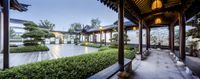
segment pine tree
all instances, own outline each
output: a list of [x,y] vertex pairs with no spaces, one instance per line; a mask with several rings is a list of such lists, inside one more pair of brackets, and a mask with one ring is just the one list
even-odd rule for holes
[[193,27],[195,28],[193,28],[187,32],[187,36],[192,36],[190,37],[199,39],[199,40],[196,41],[200,41],[200,19],[200,14],[199,14],[195,16],[191,21],[186,24]]

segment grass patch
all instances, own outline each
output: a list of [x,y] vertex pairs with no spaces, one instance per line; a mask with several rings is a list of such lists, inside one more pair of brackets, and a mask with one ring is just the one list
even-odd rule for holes
[[[0,78],[5,79],[66,79],[64,78],[71,79],[84,79],[91,76],[100,71],[117,62],[118,58],[117,49],[108,49],[110,50],[99,51],[95,53],[87,54],[71,57],[60,58],[55,60],[50,60],[34,63],[26,65],[24,65],[12,68],[2,71],[0,71]],[[135,56],[135,51],[126,50],[125,53],[125,57],[131,59],[133,59]]]
[[49,49],[47,46],[43,45],[37,45],[35,46],[29,46],[15,47],[11,47],[10,50],[11,53],[18,53],[31,52],[44,51],[48,51]]

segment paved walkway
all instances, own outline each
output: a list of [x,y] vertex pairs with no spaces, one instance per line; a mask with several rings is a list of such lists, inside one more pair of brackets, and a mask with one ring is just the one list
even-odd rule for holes
[[[50,50],[47,52],[40,52],[24,53],[10,53],[10,62],[9,62],[11,67],[25,64],[36,62],[40,61],[47,60],[55,59],[63,57],[75,56],[83,54],[90,53],[95,51],[99,51],[98,50],[97,48],[93,48],[89,47],[81,46],[70,44],[58,44],[54,45],[48,45],[48,46]],[[3,54],[0,54],[0,68],[3,68]]]
[[141,62],[141,63],[133,75],[133,79],[184,79],[184,78],[177,68],[176,66],[169,56],[169,53],[165,51],[164,51],[155,50],[151,51],[150,57],[149,55],[146,60],[142,61]]
[[[178,68],[177,66],[170,57],[169,52],[170,51],[156,50],[151,50],[151,54],[147,57],[147,59],[141,61],[137,55],[136,59],[137,63],[132,62],[134,63],[132,64],[134,72],[128,79],[190,79],[192,78],[187,78],[182,74],[183,72],[179,70],[179,66]],[[112,79],[116,79],[117,77],[116,75],[111,78]]]

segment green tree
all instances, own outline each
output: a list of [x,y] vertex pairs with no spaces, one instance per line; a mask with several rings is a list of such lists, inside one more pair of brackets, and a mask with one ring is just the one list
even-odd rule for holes
[[23,38],[27,39],[24,41],[24,45],[27,46],[33,45],[37,45],[40,43],[38,42],[43,43],[45,38],[55,37],[54,36],[54,35],[48,31],[49,30],[38,28],[40,27],[36,24],[32,22],[29,22],[24,24],[25,26],[25,28],[24,28],[27,32],[22,35],[22,39]]
[[15,31],[14,31],[12,27],[10,30],[10,38],[13,39],[16,35]]
[[82,29],[82,25],[79,23],[73,23],[72,25],[71,23],[70,29],[69,27],[68,31],[70,34],[70,39],[74,40],[74,43],[77,45],[80,40],[81,39],[77,36],[78,34],[75,35],[75,37],[72,37],[72,34],[75,32],[81,31]]
[[95,28],[100,27],[101,22],[97,17],[96,19],[92,19],[91,22],[91,28]]
[[[110,39],[111,43],[111,47],[117,47],[118,45],[118,34],[114,34],[113,36],[114,37]],[[124,34],[124,43],[126,43],[126,42],[131,40],[129,38],[128,40],[128,35]]]
[[200,20],[200,14],[199,14],[195,16],[191,21],[186,24],[193,27],[193,28],[187,32],[187,36],[191,36],[193,38],[199,39],[196,41],[200,41],[200,22],[199,24]]
[[47,29],[51,31],[52,31],[55,26],[56,25],[47,20],[40,20],[39,27]]

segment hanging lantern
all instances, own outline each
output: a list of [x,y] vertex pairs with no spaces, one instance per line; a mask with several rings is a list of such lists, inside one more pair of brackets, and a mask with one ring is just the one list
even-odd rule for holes
[[157,9],[162,8],[162,1],[160,0],[154,0],[154,2],[152,4],[152,10],[153,10]]
[[161,24],[162,21],[161,18],[156,18],[155,20],[155,24]]
[[137,30],[137,28],[135,27],[133,27],[133,30]]

